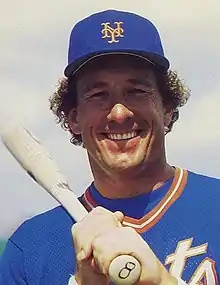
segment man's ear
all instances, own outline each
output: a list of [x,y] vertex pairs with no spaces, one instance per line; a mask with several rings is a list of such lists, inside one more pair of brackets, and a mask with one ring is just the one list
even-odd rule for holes
[[77,109],[73,109],[69,112],[68,119],[68,123],[69,127],[71,130],[71,132],[77,135],[80,135],[81,133],[81,129],[78,119]]
[[172,120],[173,114],[173,108],[170,106],[165,106],[164,109],[164,126],[167,127],[169,126]]

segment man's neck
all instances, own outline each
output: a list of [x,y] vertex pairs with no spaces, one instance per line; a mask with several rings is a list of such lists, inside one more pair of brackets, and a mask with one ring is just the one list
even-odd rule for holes
[[109,175],[105,173],[93,173],[94,177],[94,184],[96,188],[100,193],[104,197],[112,199],[133,197],[144,193],[148,193],[158,188],[164,184],[167,180],[174,176],[174,168],[166,163],[160,166],[154,167],[150,167],[144,170],[140,174],[140,172],[135,175],[128,175],[128,173],[124,175],[122,173],[118,174],[117,173]]

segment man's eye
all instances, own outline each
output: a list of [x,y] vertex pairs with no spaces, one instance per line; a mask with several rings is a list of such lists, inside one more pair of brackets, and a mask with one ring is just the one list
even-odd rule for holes
[[105,97],[109,95],[108,94],[107,92],[95,92],[97,93],[90,94],[89,97],[92,98],[100,98],[100,99]]
[[146,91],[142,89],[135,88],[128,91],[129,96],[130,95],[141,95],[146,94]]

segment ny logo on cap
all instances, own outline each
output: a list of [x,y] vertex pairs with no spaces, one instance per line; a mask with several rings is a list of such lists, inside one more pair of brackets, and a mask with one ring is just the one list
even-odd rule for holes
[[117,38],[124,37],[123,32],[124,34],[124,29],[120,26],[124,23],[122,22],[114,22],[115,26],[115,28],[111,27],[109,22],[104,23],[100,24],[104,27],[101,32],[103,35],[102,39],[107,38],[109,38],[108,43],[115,43],[119,42],[119,39]]

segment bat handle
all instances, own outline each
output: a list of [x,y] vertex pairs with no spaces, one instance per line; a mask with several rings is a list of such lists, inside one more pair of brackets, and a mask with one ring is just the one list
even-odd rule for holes
[[136,283],[140,277],[141,273],[141,267],[140,263],[137,259],[130,255],[121,255],[117,257],[111,262],[111,263],[109,267],[109,276],[111,281],[118,285],[131,285]]

